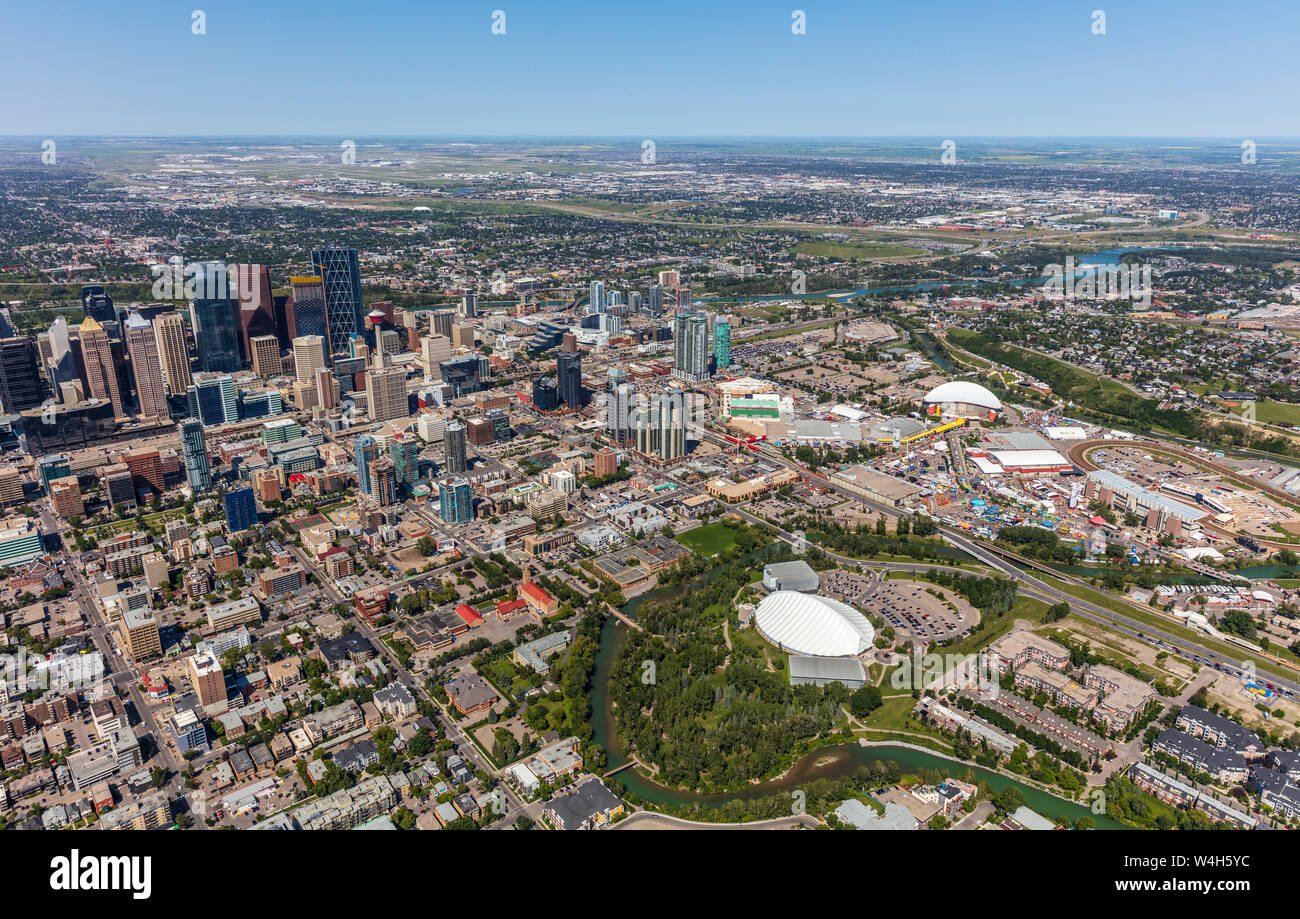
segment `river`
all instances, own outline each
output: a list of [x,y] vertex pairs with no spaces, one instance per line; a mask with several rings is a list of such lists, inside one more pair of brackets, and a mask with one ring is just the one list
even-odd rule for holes
[[[1048,279],[1047,275],[1037,278],[1008,280],[975,278],[955,280],[929,281],[910,284],[878,286],[873,287],[869,285],[852,289],[818,291],[801,294],[788,293],[727,297],[695,297],[692,302],[697,303],[717,302],[722,303],[776,301],[780,300],[832,298],[843,299],[885,293],[921,292],[993,284],[1005,284],[1016,287],[1042,283]],[[1100,250],[1080,257],[1076,260],[1075,280],[1081,278],[1092,268],[1118,265],[1123,255],[1148,249],[1166,249],[1181,248],[1180,244],[1147,245]]]

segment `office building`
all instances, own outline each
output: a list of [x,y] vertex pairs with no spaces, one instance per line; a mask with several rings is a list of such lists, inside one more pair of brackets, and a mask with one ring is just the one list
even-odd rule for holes
[[292,348],[294,360],[295,378],[298,382],[307,383],[314,382],[316,371],[327,366],[326,343],[325,337],[318,335],[306,335],[293,339]]
[[406,370],[401,367],[387,367],[369,371],[367,378],[368,413],[372,421],[379,422],[408,417],[410,412],[406,386]]
[[559,406],[559,396],[558,385],[555,378],[546,375],[534,381],[532,389],[532,404],[541,411],[549,412],[557,410]]
[[341,396],[338,380],[329,368],[322,367],[315,370],[315,394],[316,404],[326,410],[333,409],[339,405]]
[[293,307],[295,337],[319,337],[323,342],[329,340],[329,330],[326,315],[324,287],[322,278],[316,275],[290,276]]
[[178,312],[168,312],[155,317],[152,323],[155,337],[155,344],[169,395],[178,396],[185,394],[192,382],[192,376],[183,318]]
[[255,525],[258,520],[255,497],[253,490],[246,487],[223,494],[222,499],[228,530],[232,534],[244,531]]
[[[276,323],[269,271],[265,265],[251,264],[234,264],[228,268],[237,305],[241,339],[244,353],[250,362],[254,359],[253,338],[276,335]],[[278,359],[278,339],[275,353]]]
[[103,327],[92,317],[88,316],[80,326],[80,338],[84,363],[91,397],[111,403],[114,417],[125,418],[126,414],[111,346]]
[[99,285],[83,285],[81,297],[85,314],[93,317],[102,324],[116,321],[117,317],[112,297],[106,294],[104,286]]
[[[311,260],[322,281],[324,305],[328,333],[329,351],[331,355],[348,353],[348,340],[364,331],[364,315],[358,254],[356,250],[348,247],[327,247],[311,250]],[[295,312],[299,308],[295,296]],[[299,322],[300,334],[303,328]]]
[[581,356],[579,352],[562,352],[557,353],[557,386],[560,399],[568,408],[579,410],[582,406],[582,387]]
[[238,325],[238,303],[231,298],[226,265],[219,261],[210,261],[191,266],[195,269],[194,280],[196,296],[190,305],[191,322],[194,332],[200,370],[212,373],[232,373],[241,369],[240,331]]
[[196,376],[187,393],[189,415],[198,419],[206,426],[216,426],[236,423],[239,419],[237,394],[232,377],[227,374],[205,374]]
[[426,379],[440,379],[439,364],[451,358],[451,343],[449,337],[435,333],[424,337],[420,340],[421,357]]
[[69,460],[62,454],[50,454],[40,458],[37,462],[38,473],[45,492],[49,494],[50,484],[53,479],[65,477],[71,474]]
[[131,312],[124,325],[127,349],[130,356],[139,413],[146,418],[170,418],[170,413],[167,406],[164,376],[157,347],[157,342],[152,325],[136,312]]
[[431,331],[435,334],[442,335],[450,340],[453,323],[454,314],[449,311],[444,310],[433,312],[430,317],[430,325]]
[[32,341],[23,335],[0,339],[0,400],[6,413],[15,414],[40,405],[43,399],[44,388],[37,368],[36,355]]
[[280,351],[279,339],[273,334],[253,336],[249,341],[253,370],[258,376],[265,379],[282,375],[283,369]]

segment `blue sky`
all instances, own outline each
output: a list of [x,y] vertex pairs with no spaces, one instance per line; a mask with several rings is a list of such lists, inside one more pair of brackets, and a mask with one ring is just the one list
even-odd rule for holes
[[[0,33],[6,37],[0,65],[0,135],[136,134],[495,135],[722,136],[1297,136],[1300,61],[1291,46],[1300,31],[1300,4],[1292,0],[964,0],[801,0],[594,2],[515,0],[443,3],[432,0],[174,0],[5,2],[0,5]],[[791,34],[793,9],[806,12],[807,35]],[[191,34],[191,11],[205,11],[207,34]],[[1106,35],[1092,34],[1092,10],[1106,12]],[[495,9],[506,13],[506,35],[490,32]]]

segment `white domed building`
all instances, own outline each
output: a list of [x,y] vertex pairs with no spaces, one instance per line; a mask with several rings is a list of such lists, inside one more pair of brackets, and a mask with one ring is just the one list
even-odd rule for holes
[[1003,407],[999,398],[987,388],[971,381],[949,381],[928,392],[923,401],[926,416],[936,414],[948,418],[963,418],[969,420],[992,420],[1000,414]]
[[813,657],[855,657],[872,649],[875,636],[873,625],[860,613],[846,604],[829,598],[787,590],[779,590],[770,594],[760,602],[754,614],[754,625],[763,636],[786,652]]

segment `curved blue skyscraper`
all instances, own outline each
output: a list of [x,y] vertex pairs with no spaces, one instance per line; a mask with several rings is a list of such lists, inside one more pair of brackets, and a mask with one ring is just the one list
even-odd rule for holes
[[328,247],[312,250],[311,259],[321,279],[331,355],[348,353],[348,340],[354,335],[365,333],[361,282],[357,250],[347,247]]

